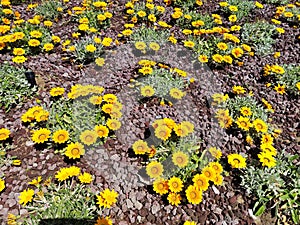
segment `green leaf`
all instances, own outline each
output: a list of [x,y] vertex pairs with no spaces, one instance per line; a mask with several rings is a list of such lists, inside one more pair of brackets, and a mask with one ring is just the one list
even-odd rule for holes
[[296,210],[292,210],[291,212],[292,216],[292,219],[295,224],[300,224],[300,216],[298,215]]
[[261,207],[256,211],[255,216],[259,216],[263,214],[266,208],[266,206],[265,205],[261,205],[263,206],[259,206]]

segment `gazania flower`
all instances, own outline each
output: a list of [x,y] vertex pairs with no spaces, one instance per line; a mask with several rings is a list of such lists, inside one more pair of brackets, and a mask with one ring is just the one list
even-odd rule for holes
[[[183,225],[197,225],[196,222],[192,221],[185,221]],[[221,5],[221,2],[220,3]],[[227,2],[226,1],[226,3],[227,3]]]
[[261,144],[272,144],[273,142],[273,136],[272,138],[271,134],[265,133],[267,134],[262,134],[261,140]]
[[249,118],[240,116],[237,120],[236,123],[240,129],[241,128],[243,130],[248,131],[252,125],[251,126],[250,120]]
[[285,85],[282,85],[278,84],[274,89],[276,92],[282,95],[285,93],[286,93],[285,90]]
[[85,47],[86,51],[91,52],[91,53],[95,52],[97,48],[93,45],[91,44],[90,44]]
[[238,47],[238,48],[231,49],[233,50],[231,52],[234,57],[237,58],[241,57],[244,53],[243,49],[242,49]]
[[13,54],[19,56],[24,55],[25,54],[25,50],[22,48],[14,48],[13,50]]
[[222,156],[222,154],[221,150],[220,150],[215,147],[210,147],[209,150],[210,154],[217,159],[220,159]]
[[228,162],[232,167],[233,168],[245,168],[246,166],[246,158],[245,158],[239,154],[232,154],[228,155]]
[[146,142],[142,140],[139,140],[135,142],[132,147],[134,152],[136,153],[134,154],[144,154],[149,151],[149,148],[147,142]]
[[66,156],[71,159],[75,159],[79,158],[85,153],[84,146],[78,142],[74,143],[72,143],[67,146],[65,153]]
[[79,181],[83,184],[88,184],[92,182],[93,178],[91,174],[86,172],[83,172],[85,173],[79,175],[78,177]]
[[61,144],[66,142],[69,139],[69,135],[68,131],[64,130],[58,130],[54,132],[52,137],[53,141],[53,142]]
[[219,174],[216,174],[215,178],[212,180],[215,185],[222,185],[223,181],[223,176]]
[[104,104],[102,107],[102,111],[108,114],[110,114],[113,109],[113,104],[106,103],[108,104]]
[[[99,217],[94,225],[112,225],[112,220],[108,217]],[[94,3],[96,3],[95,1]]]
[[91,104],[92,103],[94,105],[100,105],[102,102],[102,96],[91,96],[89,100]]
[[104,191],[100,192],[100,193],[97,197],[98,202],[96,203],[101,207],[110,208],[111,206],[117,202],[118,193],[113,190],[105,189]]
[[160,178],[156,179],[153,183],[153,190],[157,193],[161,195],[168,193],[169,188],[168,185],[168,181],[162,178]]
[[170,96],[175,99],[180,99],[186,94],[179,89],[177,88],[172,88],[170,91]]
[[193,48],[195,45],[196,44],[192,41],[184,41],[184,46],[189,48]]
[[202,192],[199,188],[194,185],[190,185],[186,190],[186,196],[189,203],[194,204],[199,204],[202,200]]
[[0,194],[5,188],[5,181],[4,180],[0,178]]
[[269,168],[276,166],[276,159],[274,158],[272,154],[265,152],[260,152],[262,153],[258,154],[258,159],[259,157],[260,162],[262,162],[262,166],[267,166]]
[[117,96],[113,94],[106,94],[103,96],[103,100],[109,103],[115,103],[117,100]]
[[271,155],[276,156],[277,154],[277,150],[271,145],[273,144],[265,143],[263,144],[261,144],[260,147],[263,153],[264,152],[265,152]]
[[241,86],[233,86],[232,91],[234,94],[243,94],[247,91]]
[[87,145],[90,145],[95,143],[97,139],[98,136],[97,132],[96,132],[92,130],[86,130],[82,132],[80,136],[80,141]]
[[156,161],[153,161],[149,163],[146,167],[146,172],[150,178],[157,178],[161,176],[163,172],[164,171],[163,166],[162,164]]
[[38,122],[47,121],[49,116],[49,112],[48,112],[44,110],[40,112],[35,116],[36,121]]
[[243,116],[251,116],[252,114],[252,112],[250,108],[248,107],[241,107],[240,111]]
[[35,30],[30,32],[30,36],[34,38],[38,38],[42,37],[43,34],[39,31]]
[[189,156],[186,154],[180,151],[176,152],[172,155],[172,161],[174,164],[175,165],[181,168],[182,168],[186,167],[189,162]]
[[168,181],[168,185],[171,192],[177,193],[181,191],[183,187],[183,183],[181,179],[177,177],[173,177]]
[[145,17],[147,15],[146,12],[142,11],[138,11],[137,14],[139,17]]
[[49,139],[51,132],[51,131],[45,128],[41,128],[41,129],[34,131],[33,135],[32,136],[32,140],[36,143],[41,144],[39,143],[43,143]]
[[223,168],[221,164],[218,162],[210,162],[208,166],[212,168],[216,174],[219,174],[223,172]]
[[213,180],[213,178],[214,178],[216,174],[215,172],[211,167],[207,166],[202,169],[202,174],[209,180]]
[[169,203],[172,205],[178,206],[179,205],[181,201],[181,197],[180,194],[174,193],[169,193],[167,198]]
[[219,54],[214,54],[212,57],[212,58],[215,62],[220,63],[224,60],[223,56]]
[[147,46],[145,42],[136,42],[135,44],[135,48],[139,50],[145,50]]
[[140,70],[139,68],[139,72],[143,74],[143,75],[152,74],[153,70],[150,66],[146,66],[142,67]]
[[152,86],[146,85],[148,86],[141,87],[141,95],[145,97],[150,97],[154,95],[155,91]]
[[172,130],[169,128],[165,126],[159,126],[159,127],[155,129],[155,136],[160,139],[166,141],[171,135]]
[[0,131],[0,141],[2,141],[8,139],[10,134],[10,130],[9,130],[5,128],[1,128]]
[[268,129],[268,126],[263,120],[259,119],[255,119],[253,122],[253,126],[257,132],[259,132],[266,133]]
[[14,62],[19,64],[23,63],[28,59],[24,56],[16,56],[11,60]]
[[217,44],[217,46],[219,49],[224,51],[228,49],[228,47],[226,43],[222,42],[221,42]]
[[34,194],[34,190],[29,188],[30,189],[27,189],[21,192],[19,196],[19,202],[21,205],[22,203],[24,207],[27,203],[32,201],[33,199]]
[[234,22],[236,22],[237,18],[237,16],[235,15],[231,15],[228,17],[229,21],[233,23]]
[[149,46],[152,50],[157,51],[160,49],[160,45],[159,44],[154,42],[150,42]]
[[46,43],[45,45],[44,43],[43,49],[46,51],[51,51],[54,47],[55,46],[51,43]]
[[105,63],[105,59],[100,57],[99,57],[95,59],[95,62],[97,66],[102,67]]
[[54,87],[56,88],[52,88],[50,91],[50,95],[53,97],[59,96],[64,94],[65,90],[64,88],[60,87]]
[[98,136],[98,137],[102,138],[104,137],[108,137],[109,131],[109,130],[106,126],[102,125],[96,125],[94,129]]
[[108,119],[106,123],[107,127],[112,130],[118,130],[121,126],[121,122],[119,120],[115,119]]
[[208,57],[205,55],[199,55],[198,59],[201,63],[205,63],[208,62]]
[[233,120],[231,116],[225,116],[221,118],[218,118],[218,121],[221,128],[225,128],[225,129],[229,128],[232,124]]
[[28,41],[28,45],[34,47],[36,47],[40,45],[40,41],[36,39],[31,39]]
[[209,185],[209,179],[203,174],[197,174],[193,177],[192,181],[194,182],[194,186],[195,186],[200,189],[200,190],[205,191],[208,189]]
[[188,135],[189,134],[188,129],[187,127],[183,126],[181,125],[183,124],[176,124],[173,129],[174,129],[174,131],[178,137],[184,137]]

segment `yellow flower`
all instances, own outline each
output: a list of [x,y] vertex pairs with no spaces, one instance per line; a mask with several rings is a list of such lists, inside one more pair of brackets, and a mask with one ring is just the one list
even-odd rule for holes
[[180,151],[173,153],[172,157],[172,161],[174,164],[175,165],[181,168],[183,168],[187,166],[189,162],[189,156],[181,151]]
[[145,50],[147,46],[145,42],[136,42],[135,44],[135,48],[139,50]]
[[172,205],[178,206],[179,205],[181,201],[181,197],[180,194],[174,193],[169,193],[167,198],[169,203]]
[[223,181],[223,176],[222,176],[219,174],[217,174],[213,180],[214,184],[217,185],[222,185]]
[[269,168],[276,166],[276,161],[275,157],[274,159],[272,155],[266,152],[260,152],[262,153],[258,154],[258,159],[259,157],[260,162],[262,162],[262,166],[267,166]]
[[177,88],[172,88],[169,93],[172,98],[176,99],[180,99],[186,94],[179,89]]
[[34,131],[33,135],[32,136],[32,140],[36,143],[41,144],[39,143],[43,143],[49,139],[51,132],[51,131],[45,128],[41,128],[41,129]]
[[41,176],[38,176],[37,179],[34,179],[27,184],[31,184],[29,185],[39,186],[37,185],[41,182],[42,178]]
[[113,94],[106,94],[103,96],[103,100],[109,103],[116,103],[117,101],[117,96]]
[[281,34],[285,33],[285,30],[282,28],[276,28],[277,32]]
[[256,1],[255,4],[255,6],[259,8],[263,8],[264,6],[260,3]]
[[88,184],[92,182],[93,178],[91,174],[86,172],[83,172],[85,173],[79,175],[78,177],[79,181],[83,184]]
[[19,203],[24,205],[24,207],[27,203],[32,201],[33,199],[34,194],[34,190],[32,189],[28,189],[24,190],[24,191],[20,193],[19,198]]
[[215,172],[211,167],[207,166],[202,169],[202,174],[209,180],[213,180],[216,174],[215,173]]
[[95,131],[98,135],[98,137],[102,138],[104,137],[108,137],[109,131],[109,130],[106,126],[102,125],[96,125],[94,129]]
[[65,153],[66,156],[71,159],[75,159],[79,158],[85,153],[84,146],[78,142],[74,143],[70,143],[67,147]]
[[46,51],[51,51],[54,47],[55,46],[51,43],[46,43],[45,45],[44,43],[43,49]]
[[40,45],[40,41],[36,39],[31,39],[28,41],[28,45],[34,47],[36,47]]
[[142,11],[138,11],[137,14],[139,17],[145,17],[147,15],[146,12]]
[[[192,221],[185,221],[183,225],[197,225],[196,222]],[[220,1],[220,3],[221,3],[221,2]],[[226,1],[226,3],[227,3],[227,2]]]
[[141,95],[145,97],[150,97],[154,95],[155,91],[152,86],[147,86],[149,85],[142,87],[141,88]]
[[252,112],[250,108],[248,107],[241,107],[240,111],[243,116],[251,116],[252,114]]
[[153,14],[152,14],[148,15],[148,17],[149,21],[154,22],[156,22],[156,16]]
[[231,5],[231,6],[228,7],[230,11],[236,12],[237,10],[238,12],[238,7],[236,6]]
[[101,207],[110,208],[111,206],[117,202],[118,193],[113,190],[105,189],[104,191],[100,192],[100,193],[97,197],[98,202],[96,203]]
[[106,218],[102,217],[99,217],[94,225],[112,225],[112,220],[108,217],[104,217]]
[[219,49],[224,51],[228,49],[228,48],[227,44],[223,42],[219,42],[217,45],[217,46]]
[[16,56],[11,60],[14,62],[20,64],[20,63],[24,63],[27,59],[25,56]]
[[203,191],[206,191],[208,189],[209,185],[209,179],[203,174],[197,174],[193,177],[192,181],[194,182],[194,186],[195,186],[199,189]]
[[284,74],[285,72],[284,68],[278,65],[275,65],[271,66],[271,71],[278,74]]
[[54,43],[59,43],[61,41],[60,37],[56,36],[52,36],[51,38]]
[[280,56],[280,52],[275,52],[273,56],[275,58],[279,58]]
[[198,59],[201,63],[205,63],[208,62],[208,57],[205,55],[199,55]]
[[0,141],[2,141],[8,139],[10,134],[10,130],[9,130],[5,128],[1,128],[0,131]]
[[30,32],[30,36],[34,38],[38,38],[42,37],[43,34],[39,31],[35,30]]
[[245,158],[239,154],[231,154],[227,156],[228,158],[228,162],[232,167],[233,168],[245,168],[246,166],[246,158]]
[[13,54],[19,56],[24,55],[25,54],[25,50],[22,48],[14,48],[13,50]]
[[214,54],[212,57],[212,58],[215,62],[220,63],[224,60],[223,56],[219,54]]
[[243,87],[239,86],[233,86],[232,91],[234,94],[244,94],[246,91]]
[[181,179],[177,177],[173,177],[168,181],[168,185],[171,192],[177,193],[181,191],[183,187],[183,183]]
[[218,162],[210,162],[208,166],[212,168],[215,172],[217,174],[221,174],[223,172],[223,168],[221,164]]
[[168,193],[168,189],[169,189],[168,185],[168,181],[162,178],[160,178],[156,179],[153,183],[153,190],[157,193],[161,195]]
[[162,164],[156,161],[153,161],[149,163],[146,167],[146,171],[147,175],[151,178],[157,178],[161,176],[163,172],[164,171],[163,166]]
[[64,143],[69,139],[69,135],[68,131],[64,130],[58,130],[54,132],[52,138],[54,143],[58,143],[60,144]]
[[236,15],[230,15],[228,18],[230,22],[234,23],[237,19]]
[[195,45],[196,44],[192,41],[184,41],[184,46],[186,47],[193,48]]
[[241,57],[244,53],[244,51],[240,48],[239,47],[237,48],[232,49],[232,51],[231,52],[234,57],[237,58]]
[[272,138],[271,134],[265,133],[267,134],[262,134],[261,139],[261,144],[268,144],[272,145],[273,143],[273,136]]
[[248,131],[252,125],[251,126],[250,120],[249,118],[240,116],[237,120],[236,123],[240,129],[241,128],[243,130]]
[[107,127],[112,130],[118,130],[121,126],[121,122],[119,120],[113,119],[108,119],[106,123]]
[[290,18],[294,16],[295,15],[291,12],[286,12],[282,15],[284,15],[284,17]]
[[5,181],[4,180],[0,178],[0,194],[5,188]]
[[286,93],[285,90],[285,85],[282,85],[278,84],[274,89],[276,92],[282,95],[285,93]]
[[133,31],[130,29],[126,29],[122,31],[122,34],[125,36],[130,36],[131,35]]
[[65,90],[64,88],[60,87],[54,87],[56,88],[52,88],[50,91],[50,95],[53,97],[59,96],[64,94]]
[[264,152],[265,152],[271,155],[275,155],[273,156],[277,155],[277,150],[271,145],[273,144],[265,143],[263,144],[261,144],[260,147],[263,153]]
[[91,53],[95,52],[97,48],[93,45],[91,44],[90,44],[85,47],[86,51],[91,52]]
[[163,126],[159,126],[159,127],[155,129],[155,136],[160,139],[166,141],[171,135],[172,130],[170,128]]
[[186,189],[185,193],[186,191],[186,196],[189,203],[194,204],[199,204],[202,200],[202,192],[199,188],[194,185],[191,185]]
[[159,44],[154,42],[150,42],[149,46],[152,50],[157,51],[160,49],[160,45]]
[[221,150],[220,150],[215,147],[210,147],[209,150],[210,154],[217,159],[220,159],[222,155],[222,154]]
[[250,52],[251,51],[251,47],[249,45],[243,44],[242,45],[243,49],[246,51]]
[[148,152],[149,152],[149,148],[147,142],[146,142],[142,140],[139,140],[135,142],[132,146],[132,148],[135,153],[135,154],[139,155],[137,154],[144,154]]
[[263,120],[259,119],[255,119],[253,122],[253,126],[257,132],[261,132],[263,133],[267,132],[268,128],[268,126]]
[[47,27],[50,27],[54,24],[50,21],[44,21],[44,25]]
[[94,144],[97,140],[98,135],[96,131],[90,130],[87,130],[83,131],[80,135],[80,141],[87,145],[89,145]]
[[35,118],[37,122],[46,121],[47,121],[49,116],[49,112],[48,112],[44,110],[40,112],[36,115],[36,117]]

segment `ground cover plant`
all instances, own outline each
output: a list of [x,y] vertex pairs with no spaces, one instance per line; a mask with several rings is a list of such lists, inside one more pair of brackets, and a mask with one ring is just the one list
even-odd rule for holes
[[299,118],[300,68],[299,0],[272,0],[250,1],[233,0],[215,1],[187,0],[128,0],[124,1],[88,0],[22,1],[0,0],[0,11],[0,220],[0,224],[90,224],[95,225],[130,224],[203,225],[208,224],[255,225],[300,224]]

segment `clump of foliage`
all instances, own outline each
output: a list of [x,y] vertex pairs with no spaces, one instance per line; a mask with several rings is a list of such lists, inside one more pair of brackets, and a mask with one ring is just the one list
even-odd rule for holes
[[9,65],[10,64],[3,64],[0,68],[0,95],[2,96],[0,100],[0,107],[3,107],[8,111],[13,107],[18,104],[23,103],[28,97],[29,96],[33,96],[37,89],[36,87],[30,87],[30,85],[25,75],[25,69],[21,68],[17,68]]

